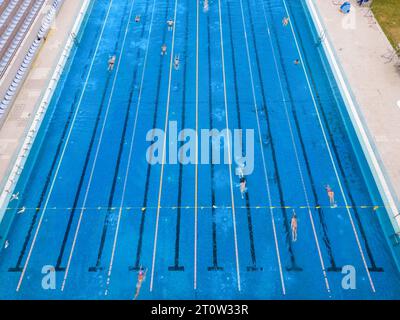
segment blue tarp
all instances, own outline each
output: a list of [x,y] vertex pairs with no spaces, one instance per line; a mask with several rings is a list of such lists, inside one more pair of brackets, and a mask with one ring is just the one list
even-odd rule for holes
[[348,2],[344,2],[341,6],[340,8],[341,12],[345,13],[349,13],[351,8],[351,4]]

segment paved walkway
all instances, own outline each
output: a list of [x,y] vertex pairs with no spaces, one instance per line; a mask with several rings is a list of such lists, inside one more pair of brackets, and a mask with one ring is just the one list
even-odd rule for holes
[[[396,66],[396,59],[389,63],[381,57],[391,49],[390,44],[374,19],[365,16],[366,9],[357,9],[352,19],[343,21],[343,15],[338,11],[338,7],[328,0],[314,0],[318,7],[335,48],[340,62],[346,74],[374,141],[383,164],[384,170],[389,178],[398,200],[400,196],[400,73]],[[51,31],[4,125],[0,130],[0,191],[13,164],[36,111],[49,81],[52,73],[62,51],[84,0],[67,1],[63,5],[58,15],[56,31]],[[356,0],[351,0],[354,5]]]
[[367,8],[358,7],[355,0],[351,0],[353,7],[353,15],[345,16],[339,12],[339,7],[329,0],[313,0],[317,5],[333,45],[335,47],[338,59],[342,66],[349,82],[374,143],[378,156],[383,164],[382,168],[394,193],[395,200],[399,209],[400,189],[400,68],[396,65],[400,62],[396,57],[391,61],[382,57],[389,54],[392,48],[386,37]]
[[28,132],[40,103],[64,48],[84,0],[68,0],[63,3],[56,19],[55,29],[51,29],[46,41],[43,45],[23,86],[4,124],[0,129],[0,191],[2,190],[20,150],[25,137]]

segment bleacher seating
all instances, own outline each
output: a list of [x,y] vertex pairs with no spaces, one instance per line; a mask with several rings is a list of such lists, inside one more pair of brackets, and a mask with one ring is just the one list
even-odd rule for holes
[[1,33],[0,40],[0,79],[4,74],[4,73],[21,43],[25,37],[30,27],[44,3],[44,0],[11,0],[8,7],[13,9],[15,13],[12,17],[4,17],[7,10],[7,8],[0,19],[0,30],[6,26],[5,31]]
[[[4,25],[8,25],[0,37],[0,79],[4,74],[12,59],[28,32],[31,25],[39,13],[46,0],[0,0],[0,7],[3,7],[0,11],[0,30]],[[59,7],[63,0],[54,0],[50,8],[42,21],[41,26],[37,34],[18,69],[4,97],[0,97],[0,120],[6,112],[25,77],[28,70],[39,48],[41,43],[47,32]]]

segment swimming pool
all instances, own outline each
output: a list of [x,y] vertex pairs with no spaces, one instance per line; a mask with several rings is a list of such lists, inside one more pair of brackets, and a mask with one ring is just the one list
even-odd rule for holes
[[[139,295],[139,299],[378,299],[399,298],[400,277],[379,220],[386,214],[351,128],[342,99],[320,47],[303,2],[290,0],[212,0],[205,12],[203,2],[176,0],[95,0],[67,71],[63,75],[18,185],[19,199],[10,202],[5,221],[12,221],[8,236],[9,247],[0,252],[0,298],[67,299],[132,299],[135,293],[139,269],[148,270]],[[177,129],[241,129],[254,131],[254,171],[246,177],[248,193],[241,194],[235,164],[149,164],[146,156],[150,143],[146,138],[150,129],[169,129],[170,120],[177,123]],[[355,267],[356,290],[345,290],[342,285],[344,266]],[[56,290],[46,290],[46,273],[55,268]],[[298,240],[293,242],[290,228],[293,211],[297,214]],[[335,191],[337,207],[331,208],[325,188],[328,184]],[[185,140],[168,143],[166,154],[185,144]],[[117,57],[113,72],[106,70],[110,55]],[[167,19],[174,19],[174,28],[167,30]],[[290,17],[289,25],[283,26],[282,17]],[[164,42],[167,46],[167,55],[160,54]],[[174,57],[179,56],[179,68],[174,68]],[[195,158],[200,157],[200,146],[196,144]]]

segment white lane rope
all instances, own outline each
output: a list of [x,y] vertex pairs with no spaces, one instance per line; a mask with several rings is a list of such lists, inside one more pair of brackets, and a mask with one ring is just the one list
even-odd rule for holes
[[[198,141],[196,138],[195,155],[196,162],[195,169],[195,199],[194,203],[195,207],[194,214],[194,221],[195,219],[194,226],[194,290],[198,289],[197,288],[197,272],[198,238],[198,158],[199,148]],[[197,0],[196,6],[196,108],[195,106],[196,112],[196,132],[198,132],[199,126],[199,118],[198,114],[199,110],[199,9],[199,0]]]
[[[120,55],[117,66],[114,76],[111,90],[101,130],[98,143],[97,143],[95,155],[85,193],[82,207],[86,206],[87,201],[90,191],[94,175],[97,165],[98,156],[99,156],[102,145],[105,129],[108,119],[108,117],[113,98],[121,64],[125,48],[126,41],[128,34],[133,11],[135,0],[132,0],[127,25],[125,31],[121,49]],[[72,259],[74,252],[81,224],[85,210],[81,209],[78,222],[75,232],[64,276],[61,288],[61,291],[63,291],[68,277]]]
[[155,264],[157,252],[158,231],[159,227],[159,219],[161,207],[161,203],[163,183],[164,169],[165,168],[167,143],[167,135],[169,115],[169,110],[171,98],[172,75],[174,54],[175,46],[175,39],[177,20],[176,22],[177,12],[178,0],[175,0],[174,17],[174,21],[172,39],[172,45],[170,61],[169,73],[168,90],[166,106],[166,110],[164,132],[165,132],[163,144],[161,169],[158,196],[158,202],[157,209],[155,230],[154,239],[153,252],[151,272],[150,287],[150,291],[154,290],[153,289],[154,282]]
[[[229,169],[230,187],[230,191],[232,207],[232,216],[233,224],[234,240],[235,254],[236,266],[237,282],[238,290],[241,291],[241,287],[240,266],[239,262],[238,241],[237,237],[236,214],[235,203],[233,187],[232,170],[232,162],[231,147],[230,138],[227,136]],[[228,104],[226,85],[225,57],[223,36],[222,21],[221,4],[221,0],[218,0],[219,23],[220,35],[221,54],[222,60],[222,68],[223,84],[224,98],[225,116],[226,128],[229,133]]]
[[301,165],[299,156],[295,140],[292,126],[290,120],[287,103],[284,92],[282,79],[279,70],[276,54],[273,43],[268,20],[266,14],[265,6],[263,0],[262,2],[263,12],[267,30],[275,67],[279,82],[281,95],[285,108],[285,113],[289,128],[292,144],[294,151],[296,159],[299,174],[306,203],[308,208],[308,212],[313,234],[317,249],[318,255],[320,262],[324,279],[325,285],[328,292],[330,292],[330,287],[325,264],[322,253],[316,229],[315,224],[310,207],[310,203],[305,183],[303,171]]
[[65,155],[78,114],[85,94],[92,71],[95,61],[100,45],[109,17],[113,2],[113,0],[110,0],[108,10],[105,18],[92,60],[90,66],[87,76],[85,80],[82,92],[80,96],[78,104],[73,118],[71,124],[66,140],[65,144],[62,151],[59,162],[56,169],[52,182],[50,186],[49,192],[44,205],[43,210],[41,215],[29,250],[28,255],[21,274],[16,290],[18,292],[22,284],[27,268],[28,267],[33,249],[36,243],[37,237],[43,221],[44,216],[48,206],[49,202],[51,196]]
[[146,72],[148,58],[149,46],[152,33],[156,3],[156,0],[153,0],[153,3],[151,19],[148,35],[145,54],[142,73],[141,78],[139,89],[138,99],[136,109],[135,118],[131,136],[128,159],[126,167],[121,198],[116,229],[114,236],[112,249],[111,256],[109,264],[106,284],[107,288],[104,295],[108,295],[109,292],[108,287],[110,283],[112,274],[113,266],[118,240],[119,231],[121,218],[124,206],[126,191],[128,183],[128,179],[132,161],[134,140],[135,138],[139,112],[140,108],[145,76]]
[[[250,76],[253,100],[257,124],[258,134],[261,153],[263,163],[263,167],[264,175],[266,185],[268,200],[271,207],[272,205],[272,200],[268,178],[268,174],[266,166],[266,162],[264,153],[261,133],[261,129],[258,110],[258,105],[255,90],[253,71],[250,59],[250,53],[249,46],[248,42],[247,29],[245,21],[243,8],[243,4],[242,0],[240,0],[242,23],[245,40],[248,65]],[[275,246],[278,264],[281,283],[283,295],[285,295],[286,291],[283,272],[279,247],[276,228],[275,223],[274,214],[272,209],[270,209]]]
[[[299,54],[299,58],[306,78],[307,84],[313,103],[318,119],[319,124],[323,135],[324,141],[326,145],[330,160],[333,167],[338,184],[346,207],[348,206],[348,202],[339,175],[334,159],[321,118],[320,114],[313,91],[311,85],[307,71],[305,68],[304,60],[299,45],[292,23],[289,23],[292,34],[295,41],[296,47]],[[353,218],[349,209],[347,208],[347,212],[356,241],[362,260],[372,291],[376,292],[373,280],[372,279],[364,253],[362,247],[355,225]],[[289,12],[286,2],[286,0],[282,0],[284,5],[287,17],[291,18]]]

